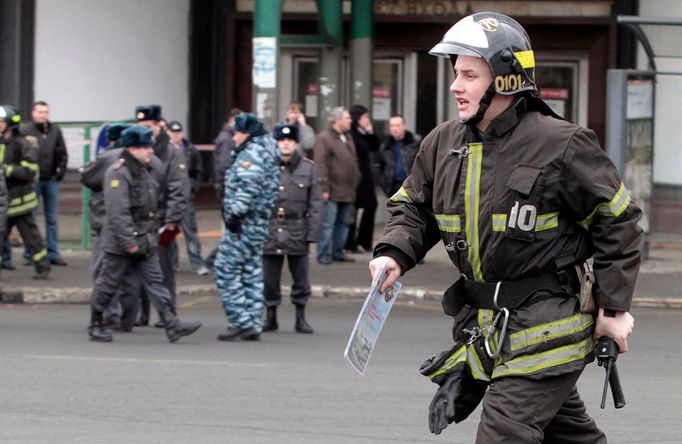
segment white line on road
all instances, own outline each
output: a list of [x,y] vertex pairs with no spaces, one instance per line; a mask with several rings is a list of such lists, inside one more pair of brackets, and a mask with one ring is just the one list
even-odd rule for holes
[[46,355],[25,355],[26,358],[61,360],[84,361],[113,362],[164,364],[206,365],[221,366],[256,367],[265,368],[268,364],[260,363],[235,362],[223,361],[210,361],[188,360],[172,360],[154,359],[132,358],[113,358],[102,357],[80,356]]

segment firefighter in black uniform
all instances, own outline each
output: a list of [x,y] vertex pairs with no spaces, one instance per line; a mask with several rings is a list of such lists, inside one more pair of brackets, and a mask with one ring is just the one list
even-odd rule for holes
[[[135,114],[138,124],[152,129],[155,140],[154,148],[154,155],[162,161],[166,169],[165,181],[160,184],[160,204],[158,213],[159,221],[166,229],[175,230],[183,219],[191,195],[189,178],[185,162],[180,153],[169,144],[170,138],[161,124],[162,116],[162,108],[158,105],[146,105],[136,107]],[[164,246],[159,246],[159,260],[163,274],[164,284],[171,294],[171,303],[175,308],[176,296],[176,285],[173,255],[173,246],[171,244]],[[142,303],[140,317],[136,325],[147,325],[149,321],[149,299],[146,293],[142,291]],[[163,328],[163,322],[159,321],[155,326]]]
[[0,160],[2,164],[9,196],[9,204],[7,212],[7,228],[4,234],[5,243],[12,227],[16,226],[31,255],[36,270],[35,279],[44,279],[48,276],[50,269],[46,248],[33,216],[33,211],[37,206],[38,201],[34,186],[38,173],[38,151],[36,138],[30,141],[28,137],[21,136],[19,132],[20,114],[12,105],[0,105]]
[[285,256],[293,279],[290,297],[296,308],[295,330],[300,333],[312,334],[313,330],[305,318],[304,309],[311,295],[311,289],[308,277],[309,268],[308,253],[309,244],[318,240],[321,232],[323,201],[322,203],[317,169],[314,162],[298,154],[299,127],[295,125],[277,125],[272,132],[280,150],[280,174],[278,198],[269,223],[269,236],[265,244],[263,258],[264,293],[267,310],[263,331],[276,331],[278,327],[276,311],[281,302],[281,273]]
[[[640,261],[642,232],[637,223],[642,215],[592,131],[558,118],[537,96],[534,55],[526,32],[515,20],[497,13],[479,12],[464,18],[453,26],[430,54],[451,59],[456,77],[450,89],[456,101],[460,119],[441,124],[424,139],[410,175],[388,203],[390,216],[369,267],[374,276],[383,265],[387,267],[384,289],[413,266],[441,239],[460,276],[445,294],[443,304],[446,313],[454,317],[453,347],[426,361],[420,371],[439,386],[429,409],[429,429],[438,435],[449,423],[463,421],[482,400],[482,408],[476,443],[526,442],[603,443],[607,441],[587,412],[574,386],[586,364],[593,360],[594,339],[605,335],[613,338],[622,352],[627,351],[627,338],[635,325],[629,310]],[[577,294],[588,293],[589,259],[594,273],[593,298],[598,308],[592,312]]]
[[158,257],[157,209],[158,205],[158,184],[151,176],[149,164],[153,155],[154,140],[150,129],[139,126],[133,126],[122,132],[120,144],[125,147],[119,159],[106,171],[104,193],[107,216],[102,231],[101,247],[105,253],[95,287],[89,333],[91,340],[109,342],[113,339],[111,333],[102,326],[103,313],[116,293],[127,270],[131,268],[139,274],[144,288],[163,321],[169,341],[174,342],[183,336],[191,334],[201,326],[200,322],[182,323],[175,315],[169,291],[164,285]]

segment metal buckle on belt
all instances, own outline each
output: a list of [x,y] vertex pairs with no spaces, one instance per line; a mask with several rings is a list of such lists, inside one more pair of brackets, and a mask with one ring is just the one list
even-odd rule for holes
[[286,218],[286,214],[283,208],[279,207],[276,213],[276,220],[279,222],[284,222]]

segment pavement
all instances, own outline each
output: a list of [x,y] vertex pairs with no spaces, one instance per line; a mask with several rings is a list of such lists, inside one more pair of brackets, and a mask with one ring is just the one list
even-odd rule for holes
[[[22,265],[20,248],[13,249],[15,271],[3,270],[0,279],[0,301],[6,303],[83,303],[88,302],[92,287],[89,274],[89,264],[90,252],[79,247],[82,228],[80,215],[60,215],[59,225],[62,255],[68,263],[67,267],[53,266],[49,279],[41,281],[32,279],[34,268]],[[682,308],[682,293],[679,288],[682,281],[682,235],[669,235],[654,232],[649,238],[648,258],[643,261],[633,300],[633,307],[672,308]],[[314,247],[311,256],[310,278],[313,289],[313,297],[324,298],[365,298],[370,281],[367,265],[372,255],[368,252],[352,255],[357,261],[353,263],[334,263],[330,265],[321,265],[314,261]],[[401,279],[404,286],[400,298],[418,300],[439,300],[443,292],[457,277],[456,271],[450,262],[443,247],[439,244],[430,251],[423,264],[418,266]],[[218,297],[213,275],[199,276],[192,273],[187,260],[184,242],[180,235],[179,240],[181,254],[179,271],[176,276],[180,298],[196,296]],[[221,234],[220,215],[217,210],[198,210],[197,218],[204,257],[218,244]],[[378,213],[375,239],[380,236],[385,216],[380,208]],[[284,293],[291,282],[288,273],[282,273]]]

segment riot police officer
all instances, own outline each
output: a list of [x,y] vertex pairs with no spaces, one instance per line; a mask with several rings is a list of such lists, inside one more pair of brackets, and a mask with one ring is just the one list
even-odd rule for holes
[[268,225],[277,194],[279,182],[279,163],[277,146],[263,128],[262,122],[253,114],[246,113],[236,116],[234,130],[235,148],[231,155],[231,164],[225,176],[224,216],[227,229],[220,243],[215,265],[216,282],[229,324],[226,332],[217,336],[220,341],[245,340],[259,340],[262,328],[263,280],[261,273],[263,246],[268,234]]
[[263,332],[276,331],[278,327],[276,310],[281,303],[281,289],[280,282],[282,267],[286,257],[293,280],[290,296],[292,302],[296,307],[295,331],[310,334],[314,331],[305,318],[305,307],[311,295],[311,289],[308,277],[309,266],[308,255],[308,245],[318,240],[321,233],[322,214],[323,206],[317,169],[314,162],[302,156],[298,151],[299,126],[287,124],[275,126],[273,136],[277,142],[280,153],[280,170],[279,193],[269,224],[269,236],[264,246],[263,267],[265,304],[267,309]]
[[163,284],[163,279],[158,257],[157,209],[158,205],[158,184],[152,177],[148,166],[152,158],[154,140],[150,129],[140,126],[133,126],[122,132],[120,144],[125,147],[117,161],[106,171],[104,191],[107,218],[102,229],[102,248],[105,253],[95,287],[89,331],[90,338],[95,341],[110,342],[113,335],[102,326],[103,313],[114,296],[127,270],[131,268],[140,275],[142,284],[164,323],[169,342],[175,342],[181,337],[194,333],[202,324],[198,321],[186,323],[180,321],[175,315],[169,291]]
[[33,211],[37,206],[38,201],[34,186],[38,170],[38,151],[36,139],[23,136],[19,133],[19,126],[21,119],[19,112],[11,105],[0,105],[0,160],[2,164],[10,201],[7,212],[7,228],[4,234],[5,243],[12,227],[16,226],[24,242],[30,253],[36,270],[35,279],[46,279],[50,270],[50,266],[47,256],[47,251],[33,216]]

